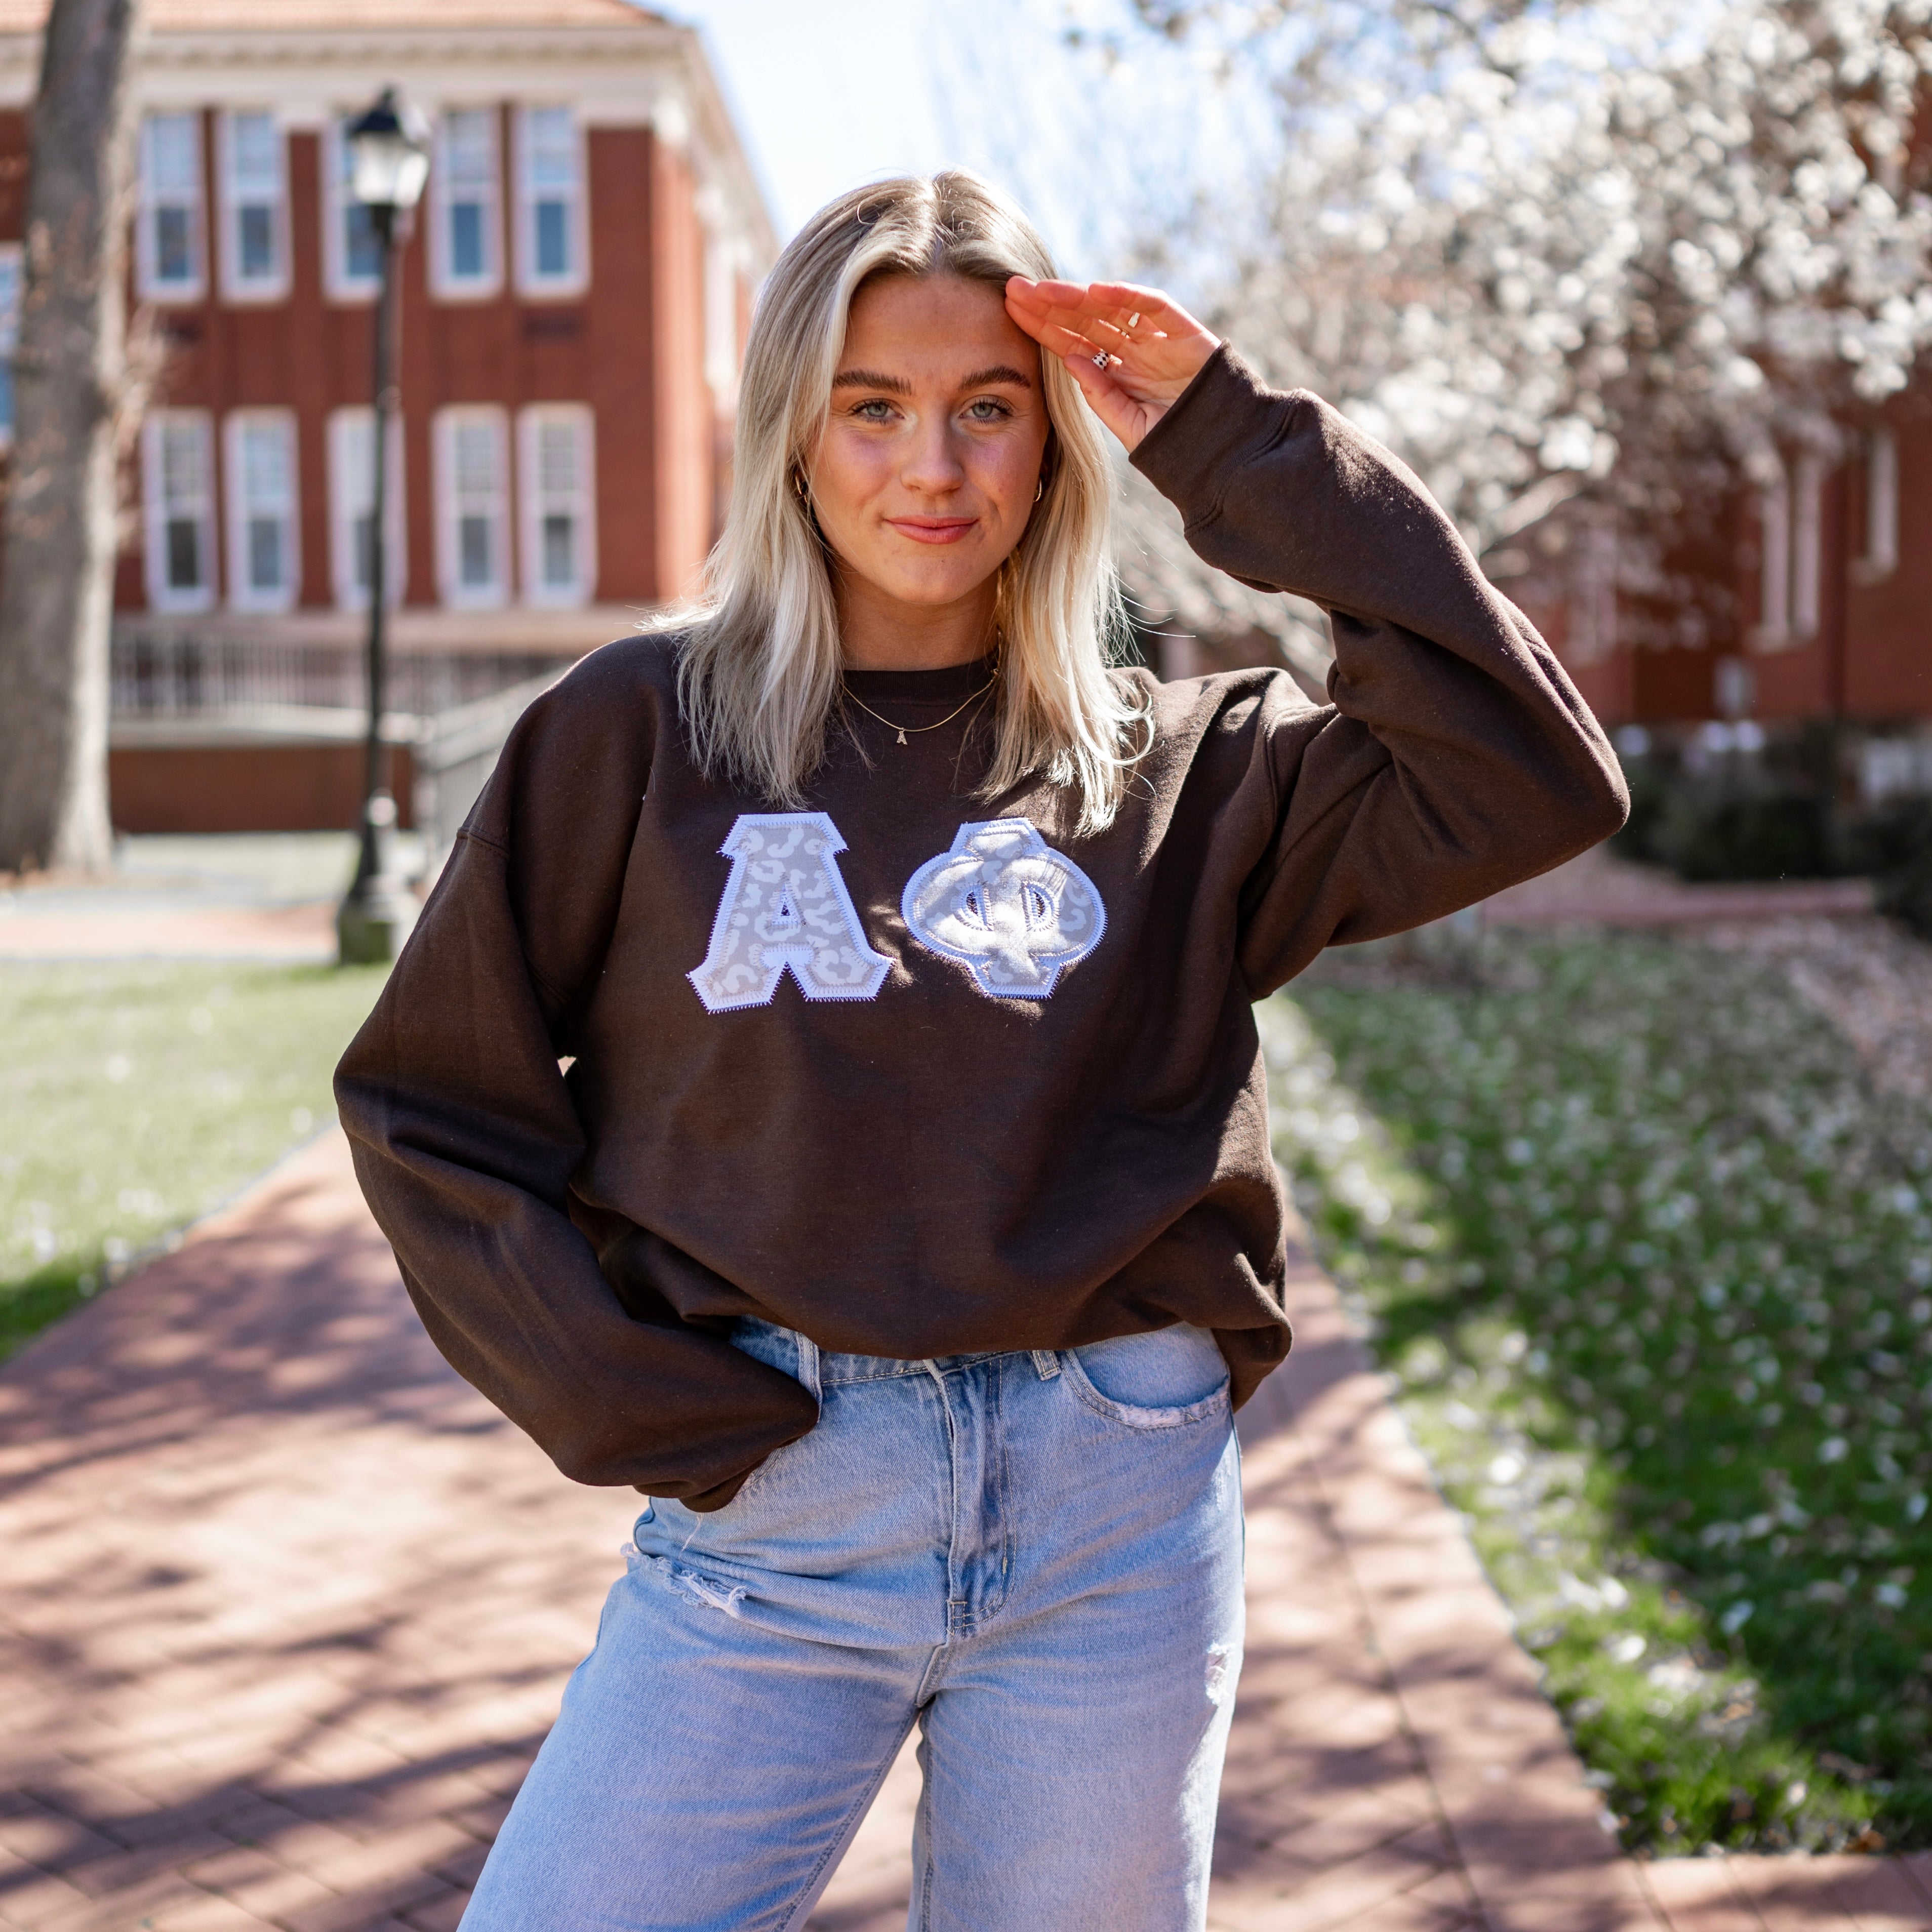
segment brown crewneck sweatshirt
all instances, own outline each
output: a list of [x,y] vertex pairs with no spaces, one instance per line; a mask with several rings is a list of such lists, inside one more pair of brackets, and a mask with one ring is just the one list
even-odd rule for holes
[[1075,838],[1044,784],[978,799],[990,742],[985,702],[922,734],[985,683],[987,667],[848,676],[850,689],[891,724],[849,706],[802,812],[788,813],[702,776],[690,760],[674,698],[674,640],[634,638],[596,651],[532,706],[516,728],[376,1009],[343,1060],[336,1089],[363,1186],[430,1332],[453,1364],[576,1478],[721,1508],[762,1458],[814,1424],[809,1394],[724,1340],[732,1318],[756,1314],[835,1349],[913,1358],[973,1351],[1063,1348],[1185,1320],[1216,1332],[1241,1401],[1285,1355],[1283,1222],[1252,1002],[1291,979],[1321,950],[1414,926],[1558,863],[1613,831],[1626,810],[1618,767],[1594,720],[1528,621],[1496,590],[1411,472],[1312,395],[1270,392],[1223,348],[1140,446],[1132,460],[1180,506],[1198,554],[1253,585],[1300,593],[1330,611],[1336,653],[1327,706],[1310,704],[1282,673],[1259,670],[1163,684],[1126,670],[1153,705],[1156,734],[1109,830]]

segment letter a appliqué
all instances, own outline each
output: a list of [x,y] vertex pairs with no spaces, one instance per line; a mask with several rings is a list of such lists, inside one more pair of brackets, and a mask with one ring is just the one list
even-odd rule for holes
[[1047,844],[1028,818],[1016,817],[962,825],[949,850],[921,865],[904,888],[901,911],[908,928],[927,948],[968,965],[979,990],[989,998],[1044,998],[1051,996],[1061,970],[1085,958],[1100,943],[1106,929],[1106,908],[1096,887],[1078,866]]
[[785,970],[791,970],[807,1000],[870,1000],[876,998],[892,962],[869,945],[836,859],[847,845],[827,813],[812,812],[740,815],[720,850],[733,862],[704,962],[687,976],[706,1010],[716,1013],[771,1004]]

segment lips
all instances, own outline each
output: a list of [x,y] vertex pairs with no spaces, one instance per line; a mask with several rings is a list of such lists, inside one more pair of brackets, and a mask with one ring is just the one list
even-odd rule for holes
[[916,542],[940,545],[960,541],[974,527],[977,519],[917,517],[886,519],[890,526]]

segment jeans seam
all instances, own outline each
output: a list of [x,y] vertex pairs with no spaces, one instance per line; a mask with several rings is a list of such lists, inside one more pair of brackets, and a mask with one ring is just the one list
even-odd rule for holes
[[915,1876],[917,1888],[917,1918],[908,1925],[908,1932],[926,1932],[931,1924],[931,1900],[934,1872],[933,1825],[932,1807],[932,1779],[929,1775],[922,1778],[919,1808],[921,1839],[925,1846],[924,1869]]
[[991,1440],[988,1444],[989,1474],[998,1527],[1000,1561],[997,1599],[984,1614],[988,1621],[1004,1607],[1010,1591],[1012,1562],[1012,1515],[1008,1501],[1011,1487],[1004,1413],[1005,1377],[1004,1362],[1001,1373],[989,1378]]
[[800,1923],[800,1910],[808,1911],[814,1905],[827,1865],[849,1848],[849,1841],[875,1801],[919,1715],[916,1706],[889,1750],[884,1755],[875,1778],[848,1810],[785,1918],[779,1922],[778,1932],[790,1932]]
[[956,1606],[956,1568],[960,1538],[962,1504],[958,1426],[946,1385],[945,1375],[929,1360],[923,1364],[937,1388],[944,1423],[949,1499],[945,1572],[946,1610],[946,1639],[950,1644],[958,1634]]

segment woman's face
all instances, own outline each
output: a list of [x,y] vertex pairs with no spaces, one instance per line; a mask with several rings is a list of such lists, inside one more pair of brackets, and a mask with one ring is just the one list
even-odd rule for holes
[[1033,509],[1048,433],[1036,345],[1008,316],[1002,290],[952,275],[881,277],[864,285],[853,302],[826,424],[808,478],[819,525],[839,565],[841,598],[859,597],[878,614],[926,617],[978,595],[990,601],[994,573],[1018,542]]

